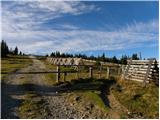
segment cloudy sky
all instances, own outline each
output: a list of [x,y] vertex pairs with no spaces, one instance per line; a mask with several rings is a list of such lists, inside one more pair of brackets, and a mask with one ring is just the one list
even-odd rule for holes
[[1,2],[2,10],[2,39],[6,40],[9,46],[14,48],[16,45],[21,50],[26,53],[39,54],[45,54],[53,52],[51,51],[56,51],[72,53],[85,53],[88,55],[100,55],[104,52],[107,56],[111,56],[115,55],[119,57],[123,54],[131,55],[133,53],[137,53],[141,52],[142,57],[154,57],[158,58],[158,35],[159,33],[158,28],[159,24],[158,15],[158,2],[111,2],[105,1],[97,2],[59,1],[60,2],[52,1],[42,1],[5,1]]

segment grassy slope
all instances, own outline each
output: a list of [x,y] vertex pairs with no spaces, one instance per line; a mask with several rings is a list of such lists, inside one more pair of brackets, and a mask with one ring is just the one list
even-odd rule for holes
[[[29,58],[27,57],[29,56],[16,56],[10,55],[6,58],[2,58],[1,61],[1,72],[14,72],[31,64],[32,64],[32,60]],[[3,79],[4,81],[5,77],[9,74],[1,74],[2,81]]]
[[100,108],[103,112],[107,112],[108,110],[108,108],[104,103],[101,97],[100,98],[101,91],[101,87],[103,84],[104,80],[100,79],[102,80],[94,79],[82,79],[78,80],[73,80],[69,82],[66,83],[69,85],[67,85],[69,89],[68,88],[69,92],[72,92],[72,96],[69,97],[71,97],[70,101],[72,104],[72,99],[73,101],[76,97],[74,96],[80,96],[78,97],[83,98],[84,103],[81,104],[84,104],[91,103]]
[[148,84],[145,88],[141,86],[143,85],[141,84],[136,82],[130,81],[126,81],[124,82],[120,82],[115,86],[113,87],[112,92],[115,96],[117,100],[127,108],[131,113],[131,117],[134,117],[133,114],[140,117],[147,118],[158,118],[159,112],[158,110],[159,106],[159,87],[154,85],[155,84]]

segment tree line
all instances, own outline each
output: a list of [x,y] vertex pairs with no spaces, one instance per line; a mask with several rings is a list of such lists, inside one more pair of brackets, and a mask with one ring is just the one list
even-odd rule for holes
[[123,56],[119,59],[115,56],[108,58],[110,57],[106,57],[104,53],[100,56],[94,57],[96,56],[90,55],[92,56],[88,56],[84,54],[75,54],[65,53],[61,53],[58,51],[54,52],[53,51],[50,55],[50,57],[61,57],[65,58],[70,57],[76,57],[84,59],[94,60],[98,62],[95,63],[99,64],[101,62],[99,61],[108,62],[122,64],[127,64],[127,60],[130,59],[134,60],[138,60],[140,59],[137,54],[138,53],[135,53],[130,57],[126,55],[121,55]]
[[[88,56],[85,54],[80,54],[82,53],[77,54],[65,53],[61,53],[58,51],[54,52],[53,51],[50,55],[50,57],[61,57],[66,58],[71,57],[75,57],[84,59],[95,60],[98,65],[101,62],[99,61],[108,62],[122,64],[127,64],[127,60],[129,59],[138,60],[140,59],[136,53],[135,53],[130,57],[126,55],[122,55],[122,56],[119,60],[116,56],[110,57],[106,57],[104,52],[101,56],[94,57],[96,56],[90,55],[92,56]],[[26,55],[17,49],[19,48],[16,45],[15,49],[12,50],[10,47],[10,50],[6,42],[7,41],[2,40],[1,43],[1,57],[4,58],[2,57],[7,57],[8,54],[15,55]]]
[[11,47],[10,50],[6,42],[6,41],[2,40],[1,43],[1,56],[2,58],[7,57],[8,54],[15,55],[23,55],[25,54],[20,51],[20,53],[17,46],[16,45],[15,49],[11,50],[13,49]]

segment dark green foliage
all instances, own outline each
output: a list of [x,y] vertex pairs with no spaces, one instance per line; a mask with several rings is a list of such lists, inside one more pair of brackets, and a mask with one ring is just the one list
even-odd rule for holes
[[19,55],[22,55],[22,52],[20,51]]
[[120,63],[126,65],[127,63],[127,59],[129,58],[125,55],[122,55],[122,58],[120,59]]
[[18,55],[18,47],[16,46],[14,51],[14,55]]
[[132,55],[132,60],[139,60],[139,58],[137,54],[136,53]]
[[106,58],[104,52],[101,57],[99,59],[102,61],[106,61]]
[[15,55],[22,55],[22,54],[21,50],[19,54],[18,49],[17,45],[13,51],[11,47],[10,50],[7,44],[3,39],[1,42],[1,57],[4,58],[2,57],[7,57],[8,54]]
[[112,59],[113,64],[114,63],[118,63],[118,60],[115,55]]
[[50,57],[55,57],[55,53],[52,52],[50,55]]
[[8,46],[4,40],[2,40],[1,45],[1,57],[6,57],[7,55],[8,53],[9,55],[9,50]]
[[131,56],[131,57],[125,55],[121,55],[123,56],[119,59],[115,56],[111,57],[112,58],[106,57],[105,53],[104,53],[100,56],[94,57],[96,56],[90,55],[92,56],[88,56],[84,54],[79,53],[79,54],[64,53],[61,53],[58,51],[55,52],[52,52],[50,55],[50,57],[60,57],[64,58],[71,57],[75,57],[79,58],[92,60],[105,62],[109,62],[113,63],[122,64],[126,65],[127,63],[127,61],[130,57],[131,58],[134,60],[139,60],[139,58],[137,54],[136,53]]

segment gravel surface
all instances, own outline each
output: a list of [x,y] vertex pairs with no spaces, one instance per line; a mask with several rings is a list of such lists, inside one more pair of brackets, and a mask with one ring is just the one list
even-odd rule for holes
[[[5,84],[4,82],[2,85],[2,118],[20,118],[19,114],[18,114],[17,110],[24,99],[23,96],[29,91],[36,92],[34,93],[38,94],[41,99],[43,99],[44,103],[41,108],[43,112],[40,113],[40,115],[35,117],[36,118],[46,118],[55,119],[53,118],[61,119],[61,118],[65,119],[70,118],[70,119],[75,118],[79,119],[88,118],[114,118],[114,114],[109,115],[107,114],[111,112],[106,112],[97,106],[93,105],[95,104],[88,101],[83,101],[83,99],[82,98],[80,103],[76,95],[75,97],[75,101],[70,103],[70,96],[74,95],[74,93],[59,93],[60,88],[55,86],[52,86],[45,81],[46,77],[42,74],[15,74],[8,76],[8,77]],[[29,57],[33,60],[33,64],[29,66],[18,71],[19,72],[43,71],[45,70],[46,71],[47,69],[43,63],[35,58],[34,56]],[[23,84],[25,78],[25,84],[27,84],[24,88]],[[111,104],[111,108],[113,105],[115,109],[116,109],[114,105]],[[109,98],[109,99],[113,100],[113,97]],[[120,109],[118,108],[118,110],[122,110]]]

